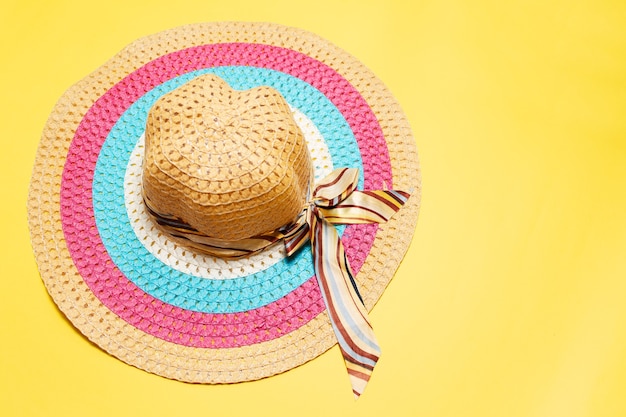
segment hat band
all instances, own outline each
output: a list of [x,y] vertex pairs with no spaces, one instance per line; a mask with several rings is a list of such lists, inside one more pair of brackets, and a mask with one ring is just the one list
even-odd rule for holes
[[191,226],[183,220],[175,216],[158,212],[144,191],[143,200],[148,214],[161,229],[170,236],[187,246],[209,255],[225,258],[239,258],[255,254],[265,249],[269,246],[281,240],[284,236],[279,230],[245,239],[233,240],[227,240],[209,237]]
[[367,312],[348,263],[344,248],[334,225],[343,224],[384,223],[405,204],[409,197],[407,192],[394,190],[356,191],[359,171],[354,168],[341,168],[332,172],[315,187],[306,205],[294,223],[267,234],[237,241],[229,241],[207,237],[177,217],[157,213],[144,193],[144,200],[149,214],[161,228],[175,238],[184,240],[191,246],[211,255],[227,257],[241,257],[255,253],[276,242],[283,240],[288,257],[310,240],[313,254],[314,269],[323,298],[348,371],[355,397],[360,396],[380,356],[380,348],[370,325]]

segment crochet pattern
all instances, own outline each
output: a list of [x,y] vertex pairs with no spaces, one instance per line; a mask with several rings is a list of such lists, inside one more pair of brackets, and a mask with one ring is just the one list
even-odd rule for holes
[[419,211],[420,175],[415,144],[406,118],[388,90],[368,69],[344,51],[308,32],[271,24],[247,23],[210,23],[182,27],[147,37],[131,44],[95,72],[69,89],[55,106],[43,133],[35,164],[29,197],[29,219],[32,241],[42,278],[54,301],[79,330],[100,347],[129,364],[166,377],[190,382],[223,383],[258,379],[291,369],[321,354],[336,343],[313,271],[310,250],[304,249],[287,259],[280,244],[250,258],[226,260],[192,252],[154,230],[142,209],[138,198],[142,138],[149,108],[160,97],[197,76],[209,72],[220,76],[234,89],[243,90],[264,85],[277,89],[292,109],[309,146],[316,179],[323,177],[335,167],[346,166],[360,170],[359,189],[399,188],[413,193],[408,202],[388,223],[341,226],[343,245],[368,311],[372,308],[390,281],[410,243]]

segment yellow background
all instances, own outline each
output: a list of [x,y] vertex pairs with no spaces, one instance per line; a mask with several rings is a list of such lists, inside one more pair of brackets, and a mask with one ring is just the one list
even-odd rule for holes
[[[625,416],[626,412],[626,7],[625,1],[366,1],[316,0],[312,2],[284,1],[31,1],[3,0],[0,10],[0,142],[2,243],[0,249],[0,416],[196,416],[200,415],[303,416]],[[53,105],[65,90],[136,38],[187,23],[220,20],[272,21],[313,31],[355,55],[383,80],[401,103],[414,129],[423,170],[423,203],[415,237],[403,264],[371,317],[384,353],[362,398],[354,402],[337,347],[310,363],[276,377],[250,383],[221,386],[188,385],[151,375],[116,360],[89,342],[65,320],[43,288],[31,251],[26,219],[27,188],[40,132]]]

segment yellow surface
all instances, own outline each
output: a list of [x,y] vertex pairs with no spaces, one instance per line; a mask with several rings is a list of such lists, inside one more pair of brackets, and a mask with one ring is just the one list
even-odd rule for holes
[[[211,415],[292,416],[626,416],[626,3],[602,1],[403,1],[169,1],[42,2],[10,0],[0,4],[1,56],[0,163],[2,187],[2,235],[0,273],[0,416],[182,416]],[[221,386],[189,385],[150,375],[112,358],[81,336],[56,308],[43,287],[30,248],[25,209],[28,184],[40,132],[53,105],[64,90],[136,38],[187,23],[217,20],[273,21],[313,31],[352,53],[382,78],[404,107],[417,139],[423,171],[423,206],[414,240],[406,259],[371,316],[384,354],[362,399],[354,402],[337,347],[302,367],[258,382]]]

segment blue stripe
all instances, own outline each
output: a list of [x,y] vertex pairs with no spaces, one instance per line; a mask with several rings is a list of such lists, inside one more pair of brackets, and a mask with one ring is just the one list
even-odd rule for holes
[[117,122],[106,139],[98,159],[94,177],[93,198],[96,223],[103,242],[113,261],[126,277],[145,292],[162,301],[184,309],[210,313],[229,313],[245,311],[266,305],[283,297],[301,285],[314,274],[311,251],[303,250],[259,273],[232,279],[206,279],[179,272],[162,263],[143,247],[135,235],[129,222],[124,203],[124,176],[129,159],[138,139],[143,133],[148,110],[158,98],[202,73],[214,73],[223,78],[235,89],[247,89],[260,85],[268,85],[277,89],[291,105],[301,111],[315,124],[327,144],[335,167],[346,166],[359,168],[361,189],[363,178],[362,162],[355,139],[347,123],[333,104],[319,91],[303,81],[289,75],[268,69],[247,67],[219,67],[196,71],[180,76],[160,85],[143,96],[128,109]]

